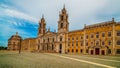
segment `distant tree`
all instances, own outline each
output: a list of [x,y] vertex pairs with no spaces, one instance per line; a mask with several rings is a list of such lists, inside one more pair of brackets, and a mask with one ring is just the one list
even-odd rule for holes
[[7,50],[7,47],[1,46],[0,45],[0,50]]

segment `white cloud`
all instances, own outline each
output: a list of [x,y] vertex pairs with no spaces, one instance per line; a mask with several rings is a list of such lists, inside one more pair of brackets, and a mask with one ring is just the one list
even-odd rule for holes
[[17,26],[18,24],[15,22],[10,22],[13,24]]
[[[36,22],[38,22],[39,18],[41,18],[41,15],[44,14],[47,24],[47,27],[52,26],[57,29],[57,22],[59,18],[58,19],[59,15],[59,11],[63,8],[64,3],[65,4],[68,11],[70,24],[70,30],[73,29],[77,29],[82,28],[81,26],[85,25],[83,24],[88,24],[97,23],[103,21],[111,20],[112,17],[118,18],[116,16],[118,13],[120,16],[119,11],[120,13],[120,7],[117,6],[120,6],[120,0],[29,0],[31,1],[27,0],[14,0],[12,1],[17,7],[15,8],[21,7],[19,8],[23,10],[28,13],[27,17],[25,13],[25,17],[24,14],[18,13],[15,12],[16,16],[22,17],[22,18],[24,17],[25,19],[28,18],[31,20],[32,20],[31,16],[33,16],[37,18]],[[15,11],[9,12],[13,15],[14,15],[13,12]],[[101,17],[102,16],[104,17]],[[75,27],[77,28],[74,28]]]
[[37,23],[38,21],[39,20],[34,17],[28,15],[24,13],[20,12],[16,10],[8,9],[6,9],[4,10],[6,14],[12,17],[16,17],[22,19],[29,20],[29,21]]

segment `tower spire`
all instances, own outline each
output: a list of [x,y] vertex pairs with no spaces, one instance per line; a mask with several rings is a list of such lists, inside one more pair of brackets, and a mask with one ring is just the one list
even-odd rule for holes
[[63,7],[65,10],[65,3]]

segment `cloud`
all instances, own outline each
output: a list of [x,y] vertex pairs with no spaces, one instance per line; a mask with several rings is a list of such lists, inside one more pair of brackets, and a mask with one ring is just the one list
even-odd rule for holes
[[12,17],[21,18],[22,19],[29,20],[29,21],[37,23],[38,21],[39,20],[35,18],[24,13],[14,10],[8,9],[3,10],[6,12],[4,13],[8,13],[6,14]]
[[63,7],[64,3],[65,4],[68,11],[70,24],[70,30],[78,29],[83,28],[81,27],[85,24],[89,24],[98,23],[102,21],[112,20],[110,19],[113,17],[117,18],[116,15],[117,14],[119,13],[120,8],[116,6],[120,6],[119,3],[120,1],[118,0],[49,0],[51,1],[45,0],[34,0],[36,1],[32,0],[31,1],[27,0],[22,0],[18,1],[14,0],[13,3],[18,6],[22,8],[24,10],[31,15],[35,16],[36,18],[40,18],[43,13],[44,15],[47,23],[47,27],[54,26],[56,27],[53,27],[57,29],[57,24],[58,26],[57,22],[59,18],[59,12]]

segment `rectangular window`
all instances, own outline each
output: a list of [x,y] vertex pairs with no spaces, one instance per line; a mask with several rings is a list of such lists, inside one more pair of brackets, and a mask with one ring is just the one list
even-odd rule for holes
[[96,38],[99,38],[99,32],[96,33]]
[[103,46],[105,44],[103,40],[102,43]]
[[108,37],[111,37],[111,32],[108,32]]
[[81,54],[83,52],[82,48],[81,50]]
[[96,46],[100,45],[99,44],[99,41],[96,41]]
[[117,45],[120,45],[120,40],[118,40],[117,43]]
[[86,39],[88,39],[88,35],[86,35]]
[[117,49],[116,53],[119,54],[120,54],[120,49]]
[[102,37],[105,37],[105,33],[102,33]]
[[83,46],[83,42],[81,42],[81,46]]
[[117,36],[120,36],[120,31],[117,31]]
[[88,42],[86,42],[86,46],[88,46]]
[[70,41],[70,38],[68,38],[68,41]]
[[110,41],[108,41],[108,45],[111,45],[113,43]]
[[94,38],[94,36],[95,35],[91,34],[91,38]]
[[91,42],[91,47],[93,44],[93,42]]

